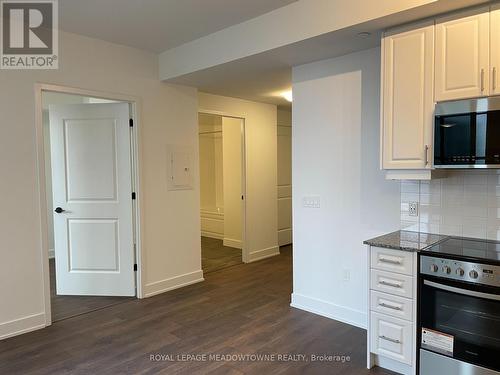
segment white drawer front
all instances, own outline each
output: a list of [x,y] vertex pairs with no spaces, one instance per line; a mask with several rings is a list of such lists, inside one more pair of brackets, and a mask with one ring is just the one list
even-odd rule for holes
[[374,269],[371,269],[371,289],[408,298],[413,298],[413,282],[414,278],[410,276],[389,272],[382,271]]
[[372,290],[370,293],[371,311],[385,314],[410,321],[413,321],[413,300],[406,298],[393,295]]
[[371,313],[371,329],[370,352],[390,358],[411,365],[413,361],[413,323],[385,315],[376,313]]
[[371,267],[377,269],[393,272],[401,273],[406,275],[413,276],[413,253],[399,250],[388,249],[375,247],[370,248],[371,254]]

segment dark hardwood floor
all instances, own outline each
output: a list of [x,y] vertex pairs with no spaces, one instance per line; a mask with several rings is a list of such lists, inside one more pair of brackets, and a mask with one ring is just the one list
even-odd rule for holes
[[[255,263],[238,265],[207,274],[206,281],[143,300],[132,300],[97,311],[56,322],[50,327],[0,342],[0,374],[259,374],[334,374],[353,375],[390,373],[377,368],[371,371],[366,370],[366,334],[364,330],[289,307],[292,282],[290,247],[282,249],[281,255]],[[308,361],[254,361],[250,359],[222,361],[213,360],[188,360],[176,355],[206,355],[211,354],[227,355],[264,354],[304,354]],[[350,356],[350,360],[345,362],[325,362],[311,361],[311,354]],[[162,360],[151,360],[152,355],[170,355]]]
[[90,312],[102,309],[116,304],[125,302],[136,298],[124,297],[89,296],[72,296],[56,295],[55,259],[49,259],[50,277],[51,304],[52,320],[54,322]]
[[202,263],[202,269],[204,274],[236,265],[242,263],[242,252],[240,249],[228,247],[223,245],[223,241],[221,240],[202,236],[201,239]]

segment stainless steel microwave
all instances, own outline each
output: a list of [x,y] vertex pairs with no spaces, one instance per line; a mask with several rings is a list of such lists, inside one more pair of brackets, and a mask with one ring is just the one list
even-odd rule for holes
[[500,168],[500,97],[488,97],[484,98],[437,103],[435,110],[434,147],[434,168]]

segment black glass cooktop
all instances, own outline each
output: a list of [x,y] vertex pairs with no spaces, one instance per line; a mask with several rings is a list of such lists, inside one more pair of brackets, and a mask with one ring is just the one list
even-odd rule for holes
[[430,252],[437,255],[449,256],[454,258],[458,258],[466,260],[479,261],[483,260],[496,263],[500,263],[500,242],[496,241],[465,238],[449,237],[423,250],[423,252]]

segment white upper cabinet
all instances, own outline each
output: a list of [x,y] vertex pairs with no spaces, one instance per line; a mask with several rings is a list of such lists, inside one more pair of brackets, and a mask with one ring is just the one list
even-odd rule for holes
[[490,72],[491,76],[490,83],[490,95],[500,95],[500,88],[499,86],[500,82],[499,78],[500,70],[500,6],[496,5],[491,11],[490,16]]
[[426,23],[419,27],[404,31],[385,33],[382,43],[382,169],[424,169],[431,168],[431,153],[434,103],[433,98],[434,30],[434,23]]
[[436,20],[435,98],[436,101],[452,100],[489,95],[489,78],[490,74],[489,63],[489,27],[490,19],[489,8],[483,8],[472,12],[468,12],[441,18]]

